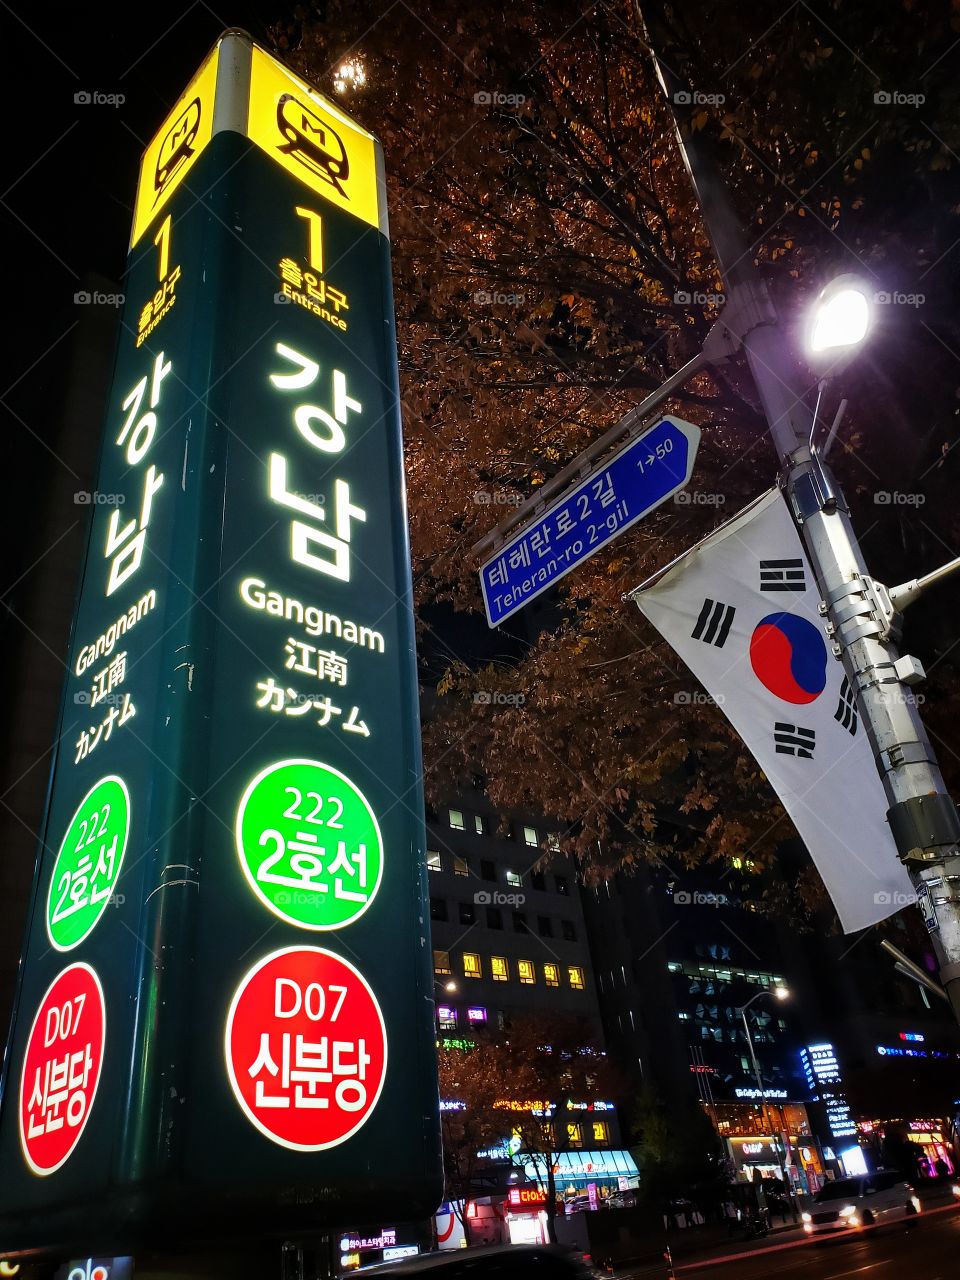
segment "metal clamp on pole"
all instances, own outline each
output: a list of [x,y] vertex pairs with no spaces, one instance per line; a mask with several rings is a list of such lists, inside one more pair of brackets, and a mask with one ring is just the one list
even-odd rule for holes
[[960,855],[960,816],[950,796],[943,793],[934,793],[929,795],[913,797],[899,802],[888,810],[887,817],[898,848],[904,862],[927,862],[940,858]]

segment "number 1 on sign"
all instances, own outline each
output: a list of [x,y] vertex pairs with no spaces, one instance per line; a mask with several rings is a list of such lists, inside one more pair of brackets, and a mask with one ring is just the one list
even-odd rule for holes
[[310,209],[298,206],[295,211],[298,216],[304,218],[308,224],[308,255],[311,268],[321,275],[323,274],[323,251],[322,220],[321,215]]
[[160,226],[153,242],[159,249],[158,280],[164,281],[168,273],[169,261],[170,232],[172,215],[168,214]]

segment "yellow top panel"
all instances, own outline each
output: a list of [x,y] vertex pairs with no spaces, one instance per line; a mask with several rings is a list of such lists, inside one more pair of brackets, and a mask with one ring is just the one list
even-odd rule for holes
[[141,166],[134,212],[131,246],[135,244],[191,170],[197,158],[212,136],[219,49],[217,45],[200,68],[146,149]]
[[379,227],[376,151],[374,137],[355,124],[333,104],[310,89],[305,83],[256,46],[252,48],[252,60],[247,135],[278,163],[316,193],[375,227]]

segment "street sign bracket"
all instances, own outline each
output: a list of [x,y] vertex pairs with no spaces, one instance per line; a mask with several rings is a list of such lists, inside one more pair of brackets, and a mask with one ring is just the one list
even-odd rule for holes
[[546,509],[547,505],[563,491],[570,481],[582,477],[582,468],[591,469],[601,458],[624,440],[642,432],[652,414],[678,389],[710,363],[702,350],[683,365],[652,393],[630,410],[567,465],[481,538],[470,548],[469,559],[478,564],[487,552],[498,548],[530,518]]

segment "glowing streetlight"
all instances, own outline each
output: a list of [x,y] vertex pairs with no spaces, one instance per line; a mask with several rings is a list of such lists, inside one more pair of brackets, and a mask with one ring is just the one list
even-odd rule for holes
[[791,992],[786,986],[777,984],[769,988],[763,988],[754,994],[737,1012],[741,1018],[761,1104],[763,1128],[767,1129],[769,1123],[770,1137],[776,1156],[782,1182],[789,1197],[794,1220],[796,1220],[795,1190],[786,1170],[784,1157],[781,1151],[775,1125],[768,1122],[768,1099],[755,1051],[747,1014],[749,1008],[756,1000],[770,996],[781,1002],[790,998]]
[[833,366],[852,357],[868,335],[872,322],[871,291],[854,275],[847,274],[838,277],[822,290],[812,310],[806,343],[809,362],[816,367]]
[[334,75],[333,86],[337,93],[344,94],[349,90],[363,88],[366,83],[366,73],[362,63],[358,58],[344,60],[337,69]]

